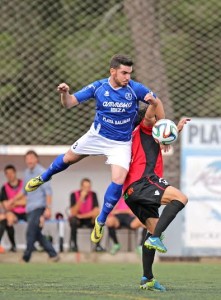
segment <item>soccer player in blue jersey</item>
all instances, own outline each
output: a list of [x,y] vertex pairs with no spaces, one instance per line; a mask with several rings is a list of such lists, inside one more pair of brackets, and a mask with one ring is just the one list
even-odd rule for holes
[[148,102],[152,102],[156,101],[156,95],[148,88],[138,82],[131,80],[131,76],[133,63],[131,59],[123,55],[114,55],[111,60],[110,65],[110,77],[93,82],[74,94],[69,94],[69,86],[65,83],[61,83],[58,87],[58,91],[61,96],[61,102],[64,107],[70,108],[92,98],[96,99],[96,113],[94,121],[88,132],[75,142],[67,152],[57,157],[46,171],[37,177],[30,180],[25,187],[26,191],[29,192],[36,190],[39,186],[51,179],[54,174],[60,172],[89,155],[105,155],[107,158],[107,164],[111,164],[111,179],[112,181],[108,187],[104,196],[104,203],[101,211],[95,222],[95,226],[90,238],[95,243],[99,242],[103,235],[103,227],[107,217],[121,196],[123,184],[128,171],[131,157],[131,137],[138,111],[139,101]]

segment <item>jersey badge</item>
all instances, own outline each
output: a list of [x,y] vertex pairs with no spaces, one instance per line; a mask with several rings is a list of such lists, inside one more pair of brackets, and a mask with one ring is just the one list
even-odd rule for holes
[[126,93],[125,96],[126,99],[128,100],[132,100],[132,94],[130,93]]

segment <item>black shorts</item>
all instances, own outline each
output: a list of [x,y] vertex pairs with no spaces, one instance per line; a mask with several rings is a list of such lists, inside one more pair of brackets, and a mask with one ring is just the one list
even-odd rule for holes
[[18,220],[19,221],[24,220],[22,221],[27,221],[27,217],[26,213],[22,213],[20,214],[13,212],[16,216]]
[[131,184],[127,189],[124,194],[125,201],[132,211],[144,225],[148,218],[159,218],[159,214],[158,210],[161,205],[161,199],[165,190],[169,185],[166,180],[155,175],[151,175],[150,177],[144,177],[137,181]]
[[82,219],[75,217],[70,217],[69,220],[70,225],[78,228],[93,228],[94,226],[94,219],[92,218],[88,218]]
[[129,214],[121,213],[123,214],[116,214],[114,215],[118,220],[120,224],[120,227],[125,227],[130,228],[131,221],[132,222],[135,218],[135,217]]
[[93,228],[94,226],[94,219],[92,218],[88,218],[84,219],[78,219],[78,227],[80,228],[84,227],[89,228]]

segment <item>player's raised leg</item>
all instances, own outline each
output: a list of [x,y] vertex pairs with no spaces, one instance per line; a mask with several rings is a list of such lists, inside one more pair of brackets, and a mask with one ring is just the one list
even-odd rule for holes
[[80,155],[75,153],[70,149],[64,154],[62,154],[56,157],[54,161],[52,163],[47,170],[40,175],[28,181],[25,187],[26,192],[31,192],[35,190],[41,185],[45,182],[49,181],[53,175],[63,171],[63,170],[67,169],[70,165],[75,163],[79,161],[85,157],[85,155]]
[[171,186],[170,186],[168,187],[167,187],[161,199],[161,204],[166,206],[163,211],[156,226],[152,236],[148,238],[145,242],[145,246],[150,249],[154,249],[158,251],[164,253],[168,251],[162,242],[160,238],[162,233],[163,233],[179,212],[180,211],[184,208],[188,201],[187,197],[179,190]]
[[112,179],[112,181],[108,187],[104,196],[104,201],[102,209],[100,213],[96,219],[95,220],[95,225],[93,230],[91,234],[91,238],[92,242],[96,243],[100,241],[103,235],[103,227],[106,221],[107,217],[114,207],[120,198],[122,194],[123,183],[124,183],[126,176],[128,171],[124,168],[118,165],[111,165]]

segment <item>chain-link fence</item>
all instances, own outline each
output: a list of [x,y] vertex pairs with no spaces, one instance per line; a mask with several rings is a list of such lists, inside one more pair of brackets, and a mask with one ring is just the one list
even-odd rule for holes
[[37,0],[33,1],[23,0],[1,0],[0,11],[0,47],[1,60],[0,65],[1,125],[0,144],[70,144],[88,130],[94,116],[94,100],[90,101],[70,110],[66,110],[61,107],[55,87],[61,82],[67,82],[74,91],[95,80],[109,75],[109,60],[114,53],[129,54],[135,62],[134,78],[148,86],[162,99],[166,109],[167,117],[177,121],[182,115],[215,117],[221,115],[221,78],[220,74],[221,64],[221,0],[215,0],[117,0],[84,0]]

